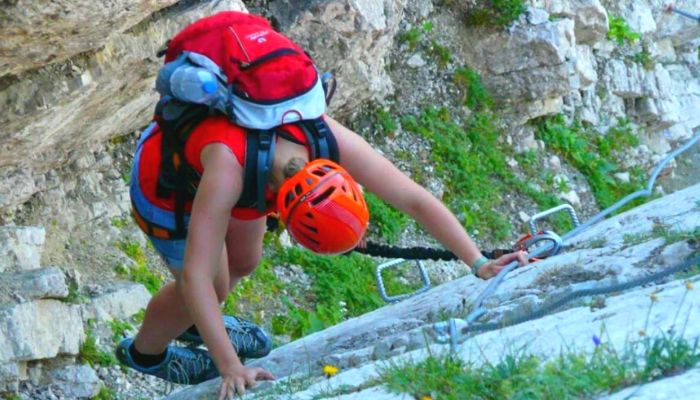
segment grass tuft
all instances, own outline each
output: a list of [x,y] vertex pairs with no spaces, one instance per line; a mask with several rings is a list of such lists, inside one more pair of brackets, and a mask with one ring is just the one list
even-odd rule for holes
[[595,348],[592,353],[576,352],[568,349],[552,360],[546,360],[524,351],[507,353],[498,363],[486,363],[479,365],[461,359],[452,355],[433,355],[422,361],[387,364],[381,372],[377,383],[383,384],[393,392],[406,393],[417,398],[428,395],[433,398],[456,399],[478,398],[485,399],[568,399],[592,398],[604,393],[674,375],[694,367],[700,362],[700,352],[697,339],[689,341],[681,337],[666,334],[655,338],[645,338],[637,342],[629,343],[620,353],[594,337]]

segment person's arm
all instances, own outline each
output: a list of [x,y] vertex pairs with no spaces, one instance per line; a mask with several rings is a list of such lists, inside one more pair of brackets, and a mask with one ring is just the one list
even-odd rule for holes
[[[393,206],[411,216],[419,223],[435,238],[447,248],[453,252],[468,266],[472,266],[483,255],[453,214],[442,202],[395,167],[393,163],[378,153],[363,138],[330,117],[325,117],[338,142],[341,164],[363,186]],[[527,258],[524,252],[516,252],[489,262],[479,269],[479,277],[490,278],[511,261],[517,259],[523,264],[527,264]]]
[[231,210],[240,196],[242,189],[242,168],[233,154],[222,144],[215,143],[206,146],[201,155],[204,171],[194,200],[188,232],[181,286],[185,302],[197,328],[214,360],[222,379],[222,392],[244,394],[246,386],[254,384],[256,377],[272,378],[268,372],[262,372],[244,367],[230,342],[224,326],[213,282],[218,270]]

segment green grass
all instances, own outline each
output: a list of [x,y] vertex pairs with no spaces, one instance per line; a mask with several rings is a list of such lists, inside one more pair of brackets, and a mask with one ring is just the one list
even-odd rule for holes
[[264,321],[264,311],[269,299],[278,298],[283,290],[283,283],[274,275],[273,266],[270,259],[264,258],[251,276],[241,280],[227,297],[224,302],[222,309],[223,313],[229,315],[238,315],[245,314],[244,318],[251,318],[255,323],[262,324]]
[[128,257],[134,261],[134,265],[130,268],[122,265],[115,267],[117,274],[123,277],[144,285],[151,294],[157,293],[165,281],[165,276],[159,271],[154,268],[149,268],[147,264],[147,257],[144,249],[138,243],[123,241],[117,245]]
[[[273,265],[293,264],[301,266],[311,280],[311,289],[301,298],[295,298],[297,305],[288,298],[280,297],[287,309],[272,317],[272,331],[276,334],[289,334],[293,338],[301,337],[337,324],[347,318],[361,315],[386,305],[379,295],[374,277],[375,262],[372,258],[357,253],[335,256],[321,256],[297,247],[285,249],[277,249],[271,261]],[[390,276],[385,279],[386,290],[392,293],[398,293],[406,289]]]
[[476,3],[477,5],[470,8],[467,15],[467,23],[470,25],[497,28],[507,27],[523,13],[525,12],[525,2],[522,0],[484,0]]
[[388,363],[381,372],[377,383],[383,384],[392,392],[408,394],[417,398],[428,395],[433,398],[446,399],[589,399],[608,392],[674,375],[696,366],[700,360],[700,350],[697,339],[691,341],[669,334],[630,343],[620,352],[604,344],[597,344],[591,353],[566,350],[554,359],[546,360],[524,351],[506,353],[497,363],[475,364],[450,355],[432,355],[422,362]]
[[436,168],[437,175],[446,185],[444,200],[460,217],[462,223],[472,234],[476,228],[480,235],[487,236],[496,242],[506,239],[512,232],[512,227],[503,213],[498,210],[504,207],[505,194],[519,192],[533,199],[540,208],[548,209],[561,203],[556,197],[550,194],[537,191],[525,182],[517,178],[506,163],[506,158],[513,151],[499,140],[503,134],[496,116],[487,110],[473,113],[468,121],[462,124],[455,122],[447,109],[428,108],[417,116],[407,116],[402,119],[402,126],[408,131],[421,136],[429,142],[432,148],[431,159]]
[[378,108],[374,117],[374,127],[377,131],[382,133],[383,135],[390,136],[394,135],[398,127],[397,121],[393,116],[391,112],[382,108]]
[[607,34],[608,39],[617,43],[617,45],[622,46],[628,43],[633,43],[642,37],[639,33],[633,31],[622,17],[611,15],[609,18],[609,30]]
[[409,222],[409,217],[405,214],[389,205],[372,193],[366,191],[365,198],[369,209],[370,219],[370,226],[378,228],[378,233],[381,238],[389,243],[395,243]]
[[[610,129],[606,135],[598,135],[587,131],[582,125],[575,121],[571,124],[566,123],[563,116],[559,115],[540,120],[537,125],[537,138],[543,140],[545,144],[565,159],[575,168],[585,176],[592,190],[597,203],[602,208],[607,208],[621,198],[628,194],[643,188],[643,175],[641,170],[637,168],[629,171],[631,177],[630,182],[621,182],[615,179],[613,174],[620,171],[615,153],[639,145],[639,140],[626,121],[622,121],[615,127]],[[638,199],[629,204],[623,209],[628,209],[643,203],[646,199]]]
[[113,366],[117,364],[116,357],[110,352],[102,350],[98,347],[96,338],[90,322],[88,320],[88,326],[86,329],[86,337],[79,349],[79,357],[82,362],[87,362],[91,367],[102,366]]

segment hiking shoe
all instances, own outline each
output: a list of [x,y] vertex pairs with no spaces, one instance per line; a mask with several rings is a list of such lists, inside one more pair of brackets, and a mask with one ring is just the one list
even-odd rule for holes
[[[247,320],[237,317],[224,315],[223,320],[228,336],[238,355],[242,360],[246,358],[258,358],[266,356],[271,351],[272,345],[272,341],[262,328]],[[203,344],[203,340],[199,334],[193,334],[188,331],[186,331],[176,339],[187,342],[195,346]]]
[[193,385],[218,377],[219,373],[209,353],[204,350],[195,348],[186,348],[169,345],[166,350],[166,357],[160,364],[150,367],[143,367],[134,362],[129,352],[129,349],[133,342],[134,338],[126,338],[121,341],[117,347],[116,352],[116,356],[121,363],[133,369],[142,373],[152,375],[177,384]]

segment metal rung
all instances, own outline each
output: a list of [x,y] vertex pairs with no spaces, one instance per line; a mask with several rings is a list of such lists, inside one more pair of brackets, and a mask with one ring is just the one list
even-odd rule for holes
[[567,211],[573,223],[574,227],[580,226],[580,222],[576,213],[576,212],[572,206],[568,204],[562,204],[560,205],[545,211],[539,213],[531,217],[529,223],[530,229],[532,234],[535,235],[540,231],[537,226],[537,221],[543,218],[557,213],[563,211]]
[[415,260],[418,267],[423,285],[422,287],[411,293],[392,296],[387,294],[382,275],[382,271],[389,268],[396,267],[410,260],[396,259],[377,266],[376,271],[376,279],[380,295],[386,302],[391,303],[400,301],[426,291],[430,289],[430,280],[421,260]]

